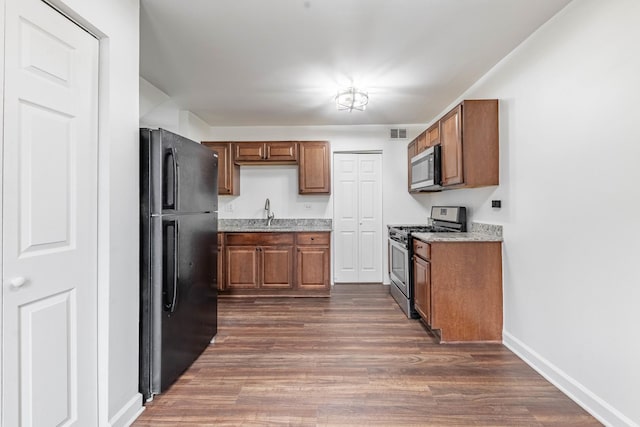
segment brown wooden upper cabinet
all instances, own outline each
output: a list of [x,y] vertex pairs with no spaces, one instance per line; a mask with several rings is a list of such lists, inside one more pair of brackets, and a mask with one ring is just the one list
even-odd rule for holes
[[436,145],[440,143],[440,138],[439,134],[440,128],[440,124],[441,123],[437,122],[429,128],[426,132],[426,146],[429,147]]
[[328,141],[306,141],[302,142],[292,141],[233,142],[203,141],[202,144],[218,152],[219,158],[218,185],[218,195],[240,195],[240,165],[252,164],[256,165],[299,164],[299,195],[309,194],[326,195],[330,194],[330,146]]
[[418,135],[415,140],[416,142],[416,146],[417,154],[423,152],[427,147],[427,135],[426,131]]
[[235,156],[234,161],[239,164],[261,162],[259,163],[284,164],[296,164],[298,161],[298,143],[294,141],[270,141],[268,142],[238,142],[234,143]]
[[330,146],[328,141],[307,141],[299,143],[300,158],[299,165],[299,194],[330,194]]
[[[425,132],[425,148],[435,145],[440,144],[442,149],[441,160],[443,189],[468,188],[495,185],[499,185],[499,139],[498,116],[498,100],[494,99],[487,100],[465,100],[442,117]],[[422,134],[408,145],[408,154],[409,162],[412,157],[421,152],[419,147],[423,140]],[[409,182],[411,182],[411,169],[409,164]]]
[[443,117],[439,122],[442,129],[442,134],[440,139],[442,150],[442,186],[448,186],[463,183],[463,173],[462,136],[461,127],[462,105],[459,105]]
[[437,122],[427,130],[423,132],[415,138],[412,142],[414,145],[414,152],[411,157],[420,153],[424,151],[431,146],[439,144],[439,122]]
[[211,149],[218,152],[218,156],[219,160],[218,165],[218,195],[239,195],[240,191],[240,167],[234,162],[233,153],[233,144],[226,142],[211,142],[203,141],[202,144]]
[[479,187],[499,184],[499,139],[498,116],[498,99],[488,100],[465,100],[448,113],[439,121],[440,127],[440,141],[442,148],[442,172],[443,186],[457,188],[468,187]]

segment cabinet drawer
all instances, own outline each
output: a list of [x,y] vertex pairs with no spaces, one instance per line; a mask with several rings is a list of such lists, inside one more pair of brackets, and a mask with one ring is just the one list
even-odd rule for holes
[[293,245],[294,241],[294,233],[277,233],[266,232],[262,233],[225,233],[227,245],[254,245],[258,246],[267,245],[277,245],[284,244]]
[[413,250],[414,254],[422,258],[427,260],[430,259],[431,255],[431,245],[420,240],[414,239],[413,242]]
[[325,232],[318,232],[314,233],[297,233],[296,241],[298,245],[329,245],[330,241],[329,233]]

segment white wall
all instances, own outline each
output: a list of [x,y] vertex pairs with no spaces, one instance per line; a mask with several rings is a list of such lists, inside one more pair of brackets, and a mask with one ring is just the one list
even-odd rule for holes
[[[485,189],[452,191],[430,196],[433,204],[461,203],[471,206],[472,219],[504,225],[504,271],[505,343],[609,425],[640,425],[640,335],[637,328],[640,323],[640,228],[638,223],[640,207],[640,127],[640,56],[637,49],[640,38],[640,3],[636,0],[580,0],[571,3],[460,98],[500,98],[501,186]],[[491,209],[490,199],[502,199],[503,209]]]
[[197,142],[200,142],[206,138],[209,132],[210,125],[191,112],[186,110],[180,110],[179,115],[179,129],[178,133]]
[[205,139],[209,133],[210,126],[196,115],[189,111],[181,109],[179,105],[168,95],[145,79],[140,76],[139,81],[140,85],[139,90],[140,99],[139,116],[139,127],[162,128],[199,142]]
[[139,0],[50,0],[79,22],[91,29],[100,38],[99,171],[99,276],[98,280],[99,294],[99,409],[100,425],[126,426],[141,408],[141,397],[138,392],[138,303],[139,285],[138,262],[139,197],[138,184],[139,163],[138,122],[138,64]]

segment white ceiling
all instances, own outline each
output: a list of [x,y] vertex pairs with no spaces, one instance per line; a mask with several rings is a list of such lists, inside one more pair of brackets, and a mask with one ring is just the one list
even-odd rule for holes
[[[166,93],[183,109],[191,111],[213,126],[280,125],[410,124],[430,121],[474,82],[571,0],[186,0],[141,0],[140,75]],[[333,100],[338,87],[352,85],[369,89],[370,101],[365,112],[337,111]]]

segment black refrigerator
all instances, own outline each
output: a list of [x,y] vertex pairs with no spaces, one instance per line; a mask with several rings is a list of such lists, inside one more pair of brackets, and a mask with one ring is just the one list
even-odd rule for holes
[[140,129],[140,142],[141,229],[140,236],[140,390],[146,402],[166,389],[193,363],[217,334],[217,229],[218,211],[217,179],[218,159],[217,153],[195,142],[162,129]]

